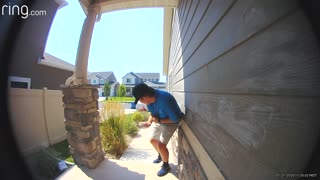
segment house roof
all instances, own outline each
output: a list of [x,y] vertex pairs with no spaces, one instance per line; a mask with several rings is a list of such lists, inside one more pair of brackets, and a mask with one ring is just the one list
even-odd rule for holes
[[109,72],[92,72],[88,73],[87,79],[92,79],[97,77],[97,75],[103,76],[101,77],[105,79],[106,79],[110,78],[108,77],[110,76],[114,73],[111,71],[107,71]]
[[129,72],[131,73],[127,73],[124,77],[123,75],[123,78],[129,74],[131,74],[139,78],[144,79],[160,79],[160,73],[137,73]]
[[139,76],[138,76],[134,73],[132,72],[127,73],[125,76],[121,77],[123,78],[130,74],[134,76],[139,78]]
[[58,5],[58,9],[62,8],[68,5],[68,4],[69,3],[64,0],[54,0]]
[[148,81],[144,82],[144,83],[151,87],[158,88],[165,88],[166,86],[166,84],[161,82],[157,83],[151,82],[152,81]]
[[52,55],[47,53],[44,53],[44,59],[39,59],[38,64],[52,67],[60,69],[74,72],[75,71],[75,67],[74,65],[67,62]]
[[135,73],[137,76],[143,79],[160,79],[160,73]]

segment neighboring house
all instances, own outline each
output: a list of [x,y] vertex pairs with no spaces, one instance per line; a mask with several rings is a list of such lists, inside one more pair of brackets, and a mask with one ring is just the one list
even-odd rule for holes
[[122,79],[122,83],[126,86],[126,90],[127,96],[132,96],[132,90],[135,85],[141,83],[145,83],[152,87],[156,89],[160,89],[165,90],[166,88],[166,84],[162,82],[159,82],[160,77],[160,73],[137,73],[129,72],[131,73],[127,73]]
[[110,92],[110,96],[113,97],[113,96],[117,96],[117,91],[119,87],[119,82],[114,82],[116,83],[111,84]]
[[112,95],[116,95],[117,81],[115,76],[113,72],[109,71],[111,72],[94,72],[88,73],[88,77],[87,77],[89,85],[90,84],[99,86],[98,89],[100,98],[101,96],[105,96],[103,88],[105,83],[107,83],[111,85],[110,93],[110,97]]

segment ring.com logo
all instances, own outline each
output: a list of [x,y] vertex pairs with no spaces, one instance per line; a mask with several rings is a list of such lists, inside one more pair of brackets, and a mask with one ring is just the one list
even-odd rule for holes
[[12,4],[9,2],[10,3],[0,6],[1,7],[0,12],[1,10],[1,15],[3,16],[7,15],[12,16],[19,16],[23,19],[27,19],[30,16],[45,16],[46,14],[46,10],[29,10],[29,7],[26,5],[16,5]]

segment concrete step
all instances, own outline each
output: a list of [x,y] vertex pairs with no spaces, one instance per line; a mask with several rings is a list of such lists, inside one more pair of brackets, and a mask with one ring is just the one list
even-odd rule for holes
[[170,164],[171,170],[168,174],[163,177],[159,177],[156,175],[161,166],[161,164],[146,163],[146,161],[125,161],[109,159],[105,159],[96,169],[88,169],[84,167],[80,167],[76,165],[70,168],[57,178],[59,180],[68,180],[72,179],[83,180],[91,179],[98,180],[104,180],[108,179],[113,180],[154,180],[158,179],[173,180],[178,180],[177,169],[177,165],[173,164]]

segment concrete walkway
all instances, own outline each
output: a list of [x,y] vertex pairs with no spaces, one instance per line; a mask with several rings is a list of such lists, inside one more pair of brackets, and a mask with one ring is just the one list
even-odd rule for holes
[[[177,165],[170,156],[169,163],[170,161],[171,172],[163,177],[159,177],[156,175],[162,164],[153,164],[152,162],[158,155],[152,146],[149,141],[151,131],[151,127],[146,129],[140,129],[137,135],[131,142],[127,150],[119,160],[106,159],[95,169],[90,169],[80,166],[76,165],[70,168],[56,179],[63,180],[68,180],[72,179],[83,180],[91,179],[100,180],[153,180],[157,179],[174,180],[178,180],[177,169]],[[168,144],[169,153],[170,151],[170,141]]]

